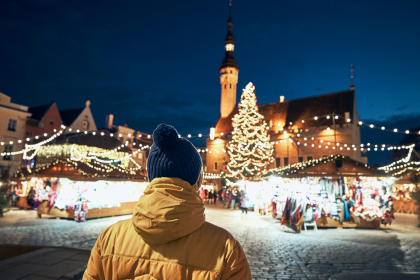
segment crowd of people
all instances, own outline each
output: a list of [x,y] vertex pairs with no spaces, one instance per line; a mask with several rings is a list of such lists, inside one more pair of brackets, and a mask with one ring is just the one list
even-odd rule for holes
[[213,190],[208,190],[205,188],[201,188],[200,195],[203,201],[209,205],[211,204],[215,204],[218,202],[223,203],[223,207],[227,207],[225,208],[234,210],[236,206],[241,209],[243,214],[247,216],[247,211],[250,206],[249,197],[246,191],[241,191],[236,187],[229,187],[225,188],[217,190],[219,191]]
[[[12,187],[7,190],[7,198],[10,199],[10,205],[13,207],[18,207],[18,204],[19,198],[22,194],[23,195],[22,189],[21,189],[17,187]],[[27,203],[27,204],[30,208],[35,209],[37,205],[35,199],[36,192],[33,187],[31,187],[26,197]]]

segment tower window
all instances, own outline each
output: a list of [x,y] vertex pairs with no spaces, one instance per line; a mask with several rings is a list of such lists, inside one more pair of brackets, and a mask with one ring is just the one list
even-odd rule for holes
[[226,47],[226,51],[234,51],[234,45],[232,44],[226,44],[225,49]]
[[234,71],[230,70],[230,74],[234,73],[232,72]]
[[232,88],[232,84],[230,84],[230,90]]
[[224,86],[225,90],[226,88],[226,83]]
[[217,172],[217,162],[215,162],[215,169]]

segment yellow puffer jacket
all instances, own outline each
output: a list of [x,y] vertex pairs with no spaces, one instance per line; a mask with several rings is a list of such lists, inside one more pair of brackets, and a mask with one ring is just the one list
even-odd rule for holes
[[166,279],[237,279],[246,280],[251,279],[250,269],[245,255],[239,243],[225,230],[205,221],[204,204],[197,192],[197,184],[192,186],[187,182],[177,178],[156,178],[147,187],[144,194],[139,200],[135,208],[132,219],[121,221],[109,227],[102,232],[91,252],[91,256],[86,270],[83,279]]

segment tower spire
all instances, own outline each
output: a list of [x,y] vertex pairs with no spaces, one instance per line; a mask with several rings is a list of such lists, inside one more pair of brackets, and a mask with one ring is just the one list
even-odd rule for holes
[[355,65],[351,64],[351,68],[350,70],[351,74],[350,87],[351,90],[354,90],[355,88],[353,81],[354,75],[353,68],[354,70],[354,66]]
[[229,0],[229,8],[228,29],[227,34],[225,38],[225,55],[220,67],[221,99],[221,117],[223,118],[228,117],[233,110],[236,104],[236,89],[238,80],[238,76],[239,68],[236,61],[234,57],[234,46],[233,25],[233,21],[231,17],[231,12],[232,0]]
[[230,0],[229,5],[229,10],[228,27],[228,31],[225,40],[225,56],[221,66],[220,69],[227,67],[233,67],[239,70],[239,68],[237,65],[236,59],[234,57],[234,44],[233,25],[233,21],[231,17],[231,8],[232,0]]

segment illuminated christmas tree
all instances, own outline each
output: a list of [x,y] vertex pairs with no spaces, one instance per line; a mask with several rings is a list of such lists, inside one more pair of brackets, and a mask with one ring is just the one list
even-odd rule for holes
[[274,151],[273,145],[270,141],[270,137],[268,134],[268,127],[263,115],[259,114],[255,92],[255,86],[250,82],[244,90],[242,94],[240,103],[238,104],[239,112],[234,116],[232,125],[234,130],[233,131],[232,139],[227,146],[227,150],[229,157],[229,161],[227,164],[227,168],[231,175],[237,178],[258,177],[267,171],[267,166],[274,161],[273,153]]

